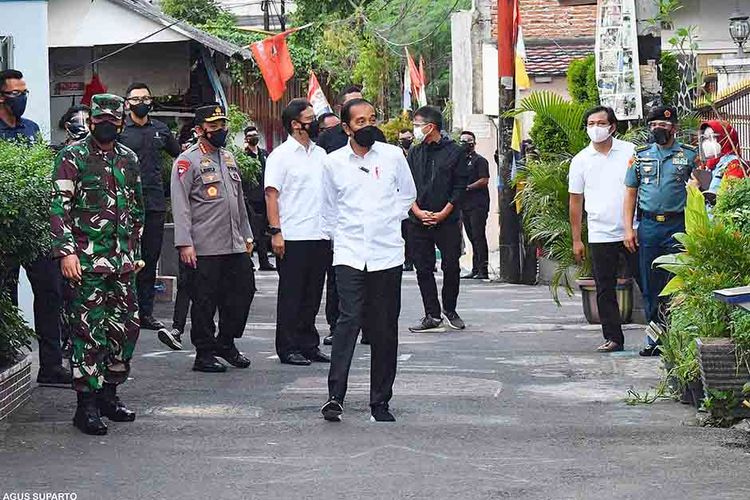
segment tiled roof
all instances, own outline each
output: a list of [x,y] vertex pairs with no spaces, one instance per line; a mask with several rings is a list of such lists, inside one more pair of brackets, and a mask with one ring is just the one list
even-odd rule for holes
[[550,40],[544,40],[543,42],[533,43],[527,42],[526,47],[526,65],[527,73],[531,76],[558,76],[565,75],[571,61],[576,59],[583,58],[594,53],[594,43],[593,39],[585,39],[587,40],[563,41],[559,41],[556,43]]

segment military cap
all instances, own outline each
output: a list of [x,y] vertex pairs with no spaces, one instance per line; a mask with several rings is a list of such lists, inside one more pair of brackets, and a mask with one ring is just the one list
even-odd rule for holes
[[217,103],[209,105],[203,106],[196,108],[195,113],[195,123],[198,124],[205,122],[213,122],[219,120],[226,120],[227,118],[224,107]]
[[647,117],[647,122],[656,121],[669,121],[674,124],[678,123],[677,111],[674,107],[668,106],[658,106],[653,108],[652,108]]
[[122,97],[112,94],[95,94],[91,100],[91,117],[94,118],[107,115],[111,116],[118,120],[124,119],[124,100]]

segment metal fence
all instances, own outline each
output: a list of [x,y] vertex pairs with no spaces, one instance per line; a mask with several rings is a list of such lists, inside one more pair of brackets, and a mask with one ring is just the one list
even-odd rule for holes
[[705,104],[701,105],[698,109],[698,113],[703,119],[710,120],[716,120],[718,119],[728,121],[736,130],[739,136],[740,149],[742,158],[746,160],[750,160],[750,80],[747,84],[726,96],[716,99],[712,106]]

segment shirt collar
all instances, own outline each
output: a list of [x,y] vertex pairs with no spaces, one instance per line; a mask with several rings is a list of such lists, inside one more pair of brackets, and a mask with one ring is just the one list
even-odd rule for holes
[[315,147],[315,143],[311,140],[307,149],[305,146],[291,135],[289,135],[286,142],[290,144],[290,145],[295,151],[300,150],[304,152],[309,155]]
[[[614,151],[618,151],[622,150],[625,142],[613,137],[613,140],[611,148],[609,152],[610,153]],[[589,155],[594,156],[600,154],[594,147],[592,142],[588,147]]]
[[7,124],[4,120],[0,119],[0,129],[5,130],[17,130],[22,129],[26,127],[26,123],[24,118],[22,117],[17,119],[17,123],[15,127],[12,127]]
[[364,157],[358,155],[354,150],[351,144],[351,140],[350,139],[345,147],[347,151],[350,158],[354,157],[355,158],[367,158],[373,154],[377,154],[376,147],[377,142],[373,144],[369,151],[366,153]]
[[125,117],[125,126],[128,127],[146,127],[151,125],[151,118],[147,116],[147,120],[145,124],[143,125],[136,124],[133,120],[131,114],[128,112]]

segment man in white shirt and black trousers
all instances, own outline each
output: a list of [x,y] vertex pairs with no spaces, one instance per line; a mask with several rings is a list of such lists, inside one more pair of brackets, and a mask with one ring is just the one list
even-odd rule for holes
[[630,273],[638,279],[637,255],[629,252],[624,245],[625,235],[623,224],[623,202],[625,194],[623,187],[626,174],[635,150],[634,144],[614,138],[617,122],[616,115],[611,108],[600,106],[587,111],[583,120],[592,143],[573,158],[569,172],[569,202],[574,254],[579,262],[583,260],[586,250],[582,238],[582,215],[585,207],[587,215],[588,240],[597,292],[597,302],[605,342],[597,350],[601,352],[623,351],[624,342],[620,313],[616,295],[617,275],[621,257],[625,259]]
[[330,362],[330,358],[319,350],[320,338],[315,326],[315,319],[320,307],[326,271],[331,259],[330,239],[322,232],[320,212],[322,200],[323,164],[327,154],[310,139],[310,131],[315,118],[312,105],[304,99],[293,99],[282,112],[282,122],[290,137],[272,152],[266,161],[265,192],[272,249],[276,256],[279,279],[277,303],[276,350],[282,364],[306,366],[314,362]]
[[416,197],[416,188],[407,162],[398,147],[376,141],[378,134],[375,108],[365,99],[355,99],[345,105],[341,114],[343,128],[350,137],[349,144],[329,155],[325,163],[323,183],[323,205],[321,213],[324,233],[333,240],[335,273],[339,297],[340,315],[334,329],[331,366],[328,379],[329,399],[321,411],[327,421],[341,421],[349,372],[364,309],[368,314],[368,333],[371,349],[371,385],[370,394],[371,420],[379,422],[396,421],[388,408],[396,373],[402,272],[404,260],[404,241],[401,235],[401,225]]

